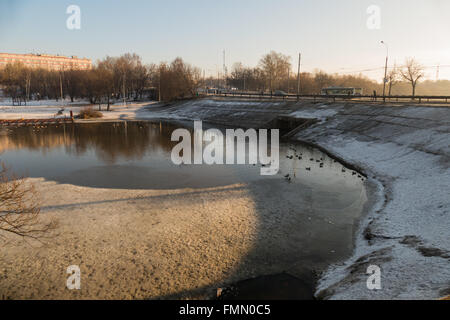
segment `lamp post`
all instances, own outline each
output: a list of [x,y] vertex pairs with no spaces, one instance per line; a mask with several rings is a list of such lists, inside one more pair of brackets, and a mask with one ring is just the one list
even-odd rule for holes
[[383,81],[383,102],[387,101],[386,100],[386,94],[385,96],[386,91],[387,75],[388,59],[389,53],[389,49],[387,44],[383,41],[381,41],[381,45],[382,44],[386,46],[386,56],[385,69],[385,73]]
[[300,81],[301,81],[300,77],[301,59],[301,53],[299,53],[298,67],[297,82],[297,97],[299,96],[300,92]]

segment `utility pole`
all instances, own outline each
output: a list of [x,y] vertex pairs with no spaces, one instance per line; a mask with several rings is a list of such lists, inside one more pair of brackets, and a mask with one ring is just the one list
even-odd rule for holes
[[226,59],[226,53],[224,49],[223,54],[223,67],[224,83],[224,88],[228,87],[227,86],[227,76]]
[[126,105],[126,97],[125,93],[126,95],[125,88],[126,74],[124,70],[123,76],[122,91],[123,97],[123,101],[125,107]]
[[26,78],[26,101],[30,100],[31,80],[31,72],[29,71],[27,71]]
[[299,53],[298,65],[298,69],[297,84],[297,95],[301,94],[300,93],[300,79],[301,63],[301,53]]
[[158,90],[158,99],[160,103],[161,101],[161,65],[159,68],[159,77],[158,81],[159,79]]
[[389,88],[388,95],[390,99],[391,97],[391,95],[393,82],[395,79],[397,70],[396,61],[394,64],[394,72],[393,76],[390,76],[389,79]]
[[439,79],[440,65],[439,63],[437,67],[436,77],[436,81],[440,80]]
[[389,52],[387,44],[383,41],[380,42],[385,45],[387,50],[385,66],[385,73],[383,81],[383,102],[385,102],[386,101],[386,97],[385,92],[386,92],[387,74],[388,60]]
[[63,94],[62,79],[62,73],[60,70],[60,78],[59,76],[60,80],[60,89],[61,103],[63,103]]
[[288,66],[287,79],[287,92],[289,95],[290,91],[290,69]]
[[205,91],[205,95],[206,95],[208,90],[207,89],[206,77],[205,73],[205,69],[203,69],[203,80]]

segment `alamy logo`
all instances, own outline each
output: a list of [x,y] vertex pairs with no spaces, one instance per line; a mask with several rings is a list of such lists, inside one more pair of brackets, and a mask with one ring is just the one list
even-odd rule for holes
[[369,274],[370,275],[367,280],[366,284],[368,289],[371,290],[381,290],[381,270],[379,266],[374,265],[370,265],[367,270],[367,274]]
[[66,13],[70,15],[66,21],[66,25],[69,30],[80,30],[81,28],[81,10],[79,6],[75,5],[71,5],[67,7]]
[[[270,130],[270,136],[271,140],[270,145],[270,156],[268,153],[268,129],[260,129],[258,133],[255,129],[249,129],[245,131],[241,129],[227,129],[225,137],[221,131],[217,129],[210,129],[203,132],[202,121],[194,121],[194,164],[256,164],[258,163],[258,156],[261,166],[261,175],[276,175],[279,170],[279,129]],[[177,165],[185,164],[192,165],[192,140],[191,133],[186,129],[177,129],[172,134],[171,140],[179,143],[173,148],[171,156],[172,162]],[[204,149],[203,148],[203,142],[209,142]],[[248,154],[246,151],[248,144]],[[225,158],[224,151],[226,152]]]
[[81,271],[78,265],[72,265],[67,268],[67,272],[70,276],[67,278],[66,285],[69,290],[80,290],[81,288]]
[[377,30],[381,29],[381,8],[376,5],[372,5],[367,8],[367,13],[369,16],[367,20],[367,28],[371,30]]

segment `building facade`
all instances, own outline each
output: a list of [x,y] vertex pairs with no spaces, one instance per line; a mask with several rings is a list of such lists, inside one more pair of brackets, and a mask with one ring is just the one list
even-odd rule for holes
[[64,56],[53,55],[37,54],[20,54],[0,53],[0,68],[4,67],[8,64],[19,62],[23,64],[28,67],[35,69],[43,69],[56,71],[65,70],[90,70],[92,67],[92,60],[84,58],[79,58],[75,56],[68,57]]

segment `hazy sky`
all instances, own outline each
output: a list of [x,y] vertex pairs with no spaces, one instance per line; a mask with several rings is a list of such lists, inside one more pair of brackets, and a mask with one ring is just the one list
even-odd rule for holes
[[[427,76],[431,79],[436,79],[436,65],[440,64],[440,78],[450,79],[450,0],[228,0],[166,0],[162,1],[140,0],[0,0],[0,52],[25,53],[44,53],[85,56],[96,60],[109,55],[113,56],[128,52],[136,52],[147,62],[169,61],[178,56],[203,69],[209,74],[217,74],[218,69],[222,70],[222,51],[226,50],[226,64],[230,70],[233,62],[240,61],[249,66],[255,66],[263,54],[273,50],[292,56],[293,69],[296,69],[298,52],[302,52],[302,67],[306,72],[320,69],[330,72],[354,73],[361,70],[374,69],[363,73],[378,80],[382,78],[386,48],[379,43],[382,39],[389,45],[390,65],[401,65],[408,56],[416,57],[426,67]],[[66,8],[73,3],[81,8],[81,30],[69,30],[66,26]],[[366,12],[370,5],[377,5],[381,10],[380,29],[369,29],[366,24],[371,15]]]

